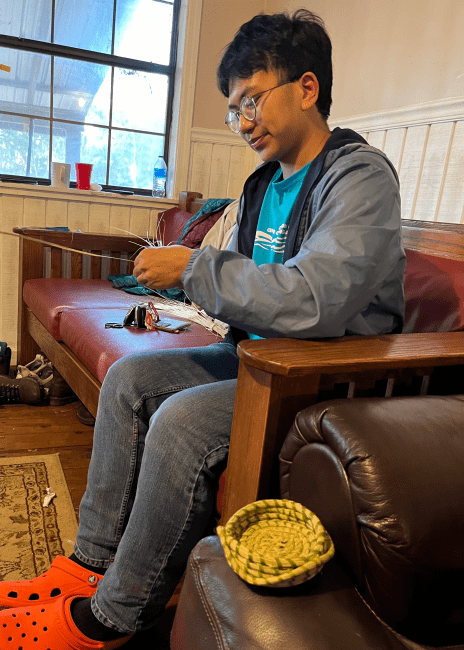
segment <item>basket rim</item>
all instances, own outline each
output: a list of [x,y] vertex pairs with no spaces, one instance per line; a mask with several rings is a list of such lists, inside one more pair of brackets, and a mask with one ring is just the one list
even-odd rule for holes
[[[332,539],[323,526],[317,515],[297,502],[286,499],[265,499],[247,505],[236,512],[224,526],[218,526],[217,531],[227,560],[232,569],[244,580],[255,585],[274,585],[282,586],[286,583],[295,584],[309,579],[319,572],[324,564],[333,557],[335,550]],[[265,556],[248,548],[240,540],[244,533],[254,525],[261,525],[264,530],[266,521],[275,522],[279,527],[293,528],[297,526],[303,531],[307,529],[320,549],[316,548],[309,554],[300,558],[292,558]],[[264,518],[261,516],[271,514],[280,513],[281,517]],[[290,512],[290,519],[286,516]]]

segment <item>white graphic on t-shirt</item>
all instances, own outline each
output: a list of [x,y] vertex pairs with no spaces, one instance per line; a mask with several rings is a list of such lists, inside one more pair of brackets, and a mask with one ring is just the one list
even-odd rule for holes
[[283,253],[288,232],[288,225],[282,224],[277,231],[272,228],[268,228],[267,232],[259,231],[256,232],[255,245],[267,250],[269,250],[278,253]]

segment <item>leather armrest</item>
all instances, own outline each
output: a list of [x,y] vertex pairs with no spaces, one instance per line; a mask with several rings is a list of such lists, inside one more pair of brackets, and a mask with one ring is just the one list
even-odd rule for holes
[[371,610],[335,561],[331,560],[315,578],[299,586],[290,588],[259,588],[248,585],[235,574],[226,561],[218,537],[207,537],[197,544],[191,555],[175,618],[171,639],[171,650],[293,650],[352,648],[359,650],[395,650],[423,647],[408,642],[382,623]]

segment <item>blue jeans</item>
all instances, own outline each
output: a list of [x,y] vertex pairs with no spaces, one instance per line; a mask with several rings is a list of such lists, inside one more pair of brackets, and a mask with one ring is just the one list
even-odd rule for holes
[[235,347],[227,343],[219,343],[202,348],[178,349],[138,354],[121,359],[110,368],[102,387],[95,429],[94,444],[88,477],[88,485],[80,506],[80,520],[75,549],[76,556],[91,567],[108,569],[92,600],[92,612],[104,624],[123,633],[129,633],[149,628],[157,622],[182,575],[191,549],[202,537],[211,532],[216,510],[217,482],[226,464],[235,395],[238,360]]

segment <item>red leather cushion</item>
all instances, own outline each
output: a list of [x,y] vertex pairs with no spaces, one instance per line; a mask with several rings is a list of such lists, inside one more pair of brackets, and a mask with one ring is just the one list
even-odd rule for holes
[[184,227],[188,220],[194,215],[178,208],[175,207],[158,214],[158,227],[157,238],[162,241],[164,245],[175,244],[181,236]]
[[[70,311],[62,312],[60,326],[60,338],[100,382],[102,382],[110,366],[119,359],[133,353],[151,350],[187,347],[199,347],[220,341],[221,339],[198,324],[192,323],[191,328],[178,334],[158,331],[140,330],[134,327],[128,327],[120,329],[105,329],[105,322],[122,322],[127,309],[76,309]],[[160,312],[160,316],[170,316],[166,313]]]
[[56,340],[60,340],[60,322],[61,314],[71,310],[93,308],[110,309],[119,307],[127,309],[141,297],[129,294],[115,288],[112,283],[106,280],[93,280],[50,278],[41,278],[25,281],[23,289],[23,297],[25,302],[40,321]]
[[456,331],[464,330],[464,261],[459,261],[427,255],[411,250],[406,250],[407,260],[404,285],[406,302],[406,314],[404,332],[433,332]]

